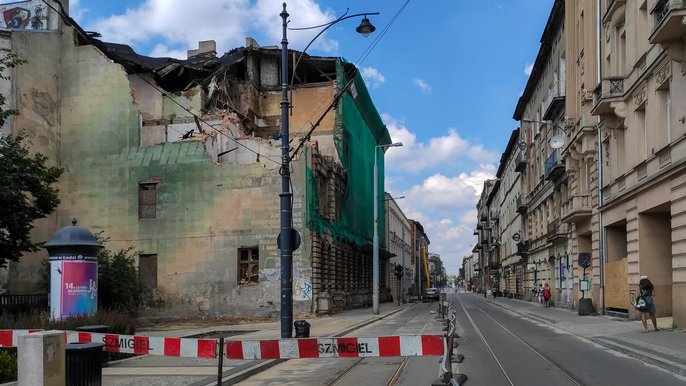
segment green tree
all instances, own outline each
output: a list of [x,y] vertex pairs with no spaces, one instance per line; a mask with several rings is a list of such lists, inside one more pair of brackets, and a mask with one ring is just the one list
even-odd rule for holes
[[[59,203],[58,190],[50,185],[55,184],[63,171],[60,167],[47,167],[47,157],[39,153],[31,155],[28,148],[21,143],[25,138],[23,133],[5,136],[0,133],[0,179],[2,186],[0,193],[0,267],[6,266],[9,261],[18,261],[23,253],[37,251],[42,243],[33,242],[30,237],[34,220],[46,217],[55,210]],[[0,78],[9,79],[4,73],[6,69],[15,67],[24,62],[15,55],[8,55],[0,59]],[[15,109],[4,109],[5,96],[0,94],[0,126],[4,125],[6,120],[10,117],[19,113]]]
[[[115,310],[128,311],[135,315],[139,309],[148,299],[150,292],[140,279],[136,266],[136,258],[137,254],[133,247],[112,251],[104,247],[98,255],[98,298],[99,308],[107,310]],[[108,239],[103,237],[101,233],[96,235],[98,242],[104,245]]]

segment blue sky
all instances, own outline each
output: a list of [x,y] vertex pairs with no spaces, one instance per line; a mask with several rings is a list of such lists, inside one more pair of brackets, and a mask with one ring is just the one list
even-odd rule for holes
[[[476,204],[483,180],[494,176],[502,152],[516,123],[512,117],[518,99],[525,87],[530,69],[540,47],[540,40],[553,0],[371,0],[363,1],[287,0],[291,27],[319,25],[342,15],[349,6],[349,13],[381,12],[369,18],[378,30],[366,39],[354,32],[358,19],[344,21],[329,29],[307,52],[314,55],[341,56],[359,65],[376,106],[395,141],[403,141],[404,147],[390,148],[386,154],[386,189],[394,196],[406,196],[397,202],[408,216],[422,223],[431,241],[429,250],[441,255],[449,274],[457,274],[464,256],[470,255],[475,242]],[[280,45],[282,0],[70,0],[70,14],[87,30],[100,32],[104,41],[129,44],[141,55],[185,57],[187,49],[196,48],[199,40],[216,40],[219,54],[244,44],[246,36],[254,37],[261,46]],[[303,50],[316,31],[289,32],[290,48]],[[381,36],[368,56],[361,55]]]

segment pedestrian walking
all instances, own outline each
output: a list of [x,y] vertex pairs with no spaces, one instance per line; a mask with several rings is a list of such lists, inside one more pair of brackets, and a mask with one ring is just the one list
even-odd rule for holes
[[544,306],[549,308],[551,295],[551,290],[548,284],[549,283],[545,283],[543,288],[543,292]]
[[643,326],[643,332],[648,334],[647,322],[647,318],[649,314],[655,331],[659,331],[656,320],[655,312],[656,312],[653,298],[655,295],[655,291],[654,286],[647,276],[643,275],[644,276],[640,276],[639,287],[640,296],[645,300],[646,306],[645,308],[641,310],[641,319]]
[[539,286],[537,292],[537,296],[539,304],[543,305],[544,303],[543,288],[543,284],[539,282]]

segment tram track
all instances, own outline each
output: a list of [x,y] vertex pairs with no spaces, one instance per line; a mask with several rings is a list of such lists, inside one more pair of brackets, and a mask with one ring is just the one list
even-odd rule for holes
[[474,314],[465,307],[465,303],[469,304],[487,319],[496,325],[510,336],[524,348],[535,355],[538,360],[548,368],[554,371],[563,377],[565,381],[572,385],[582,386],[585,384],[563,368],[557,363],[549,358],[543,353],[528,343],[519,335],[504,325],[477,303],[483,303],[466,297],[460,297],[458,301],[465,316],[481,342],[498,367],[507,383],[512,386],[516,384],[513,379],[511,372],[506,369],[506,365],[502,357],[498,355],[487,338],[483,330],[474,320]]
[[[346,381],[346,375],[358,368],[362,366],[371,364],[374,365],[376,358],[361,358],[345,368],[345,371],[339,373],[331,383],[323,383],[326,385],[350,385]],[[406,368],[410,358],[408,357],[403,357],[399,364],[392,364],[396,367],[391,376],[385,384],[387,386],[391,386],[396,385],[405,368]],[[431,322],[431,318],[425,322],[420,330],[419,335],[424,335]],[[411,319],[413,319],[428,311],[427,309],[415,311]],[[404,327],[401,327],[392,331],[389,335],[395,335]],[[389,365],[389,362],[384,362],[385,367]]]

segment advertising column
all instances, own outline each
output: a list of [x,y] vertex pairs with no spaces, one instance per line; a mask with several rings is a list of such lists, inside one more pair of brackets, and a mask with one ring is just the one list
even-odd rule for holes
[[88,230],[76,225],[76,218],[71,225],[57,231],[45,246],[48,251],[50,266],[50,311],[52,320],[60,320],[79,315],[94,315],[97,311],[98,281],[98,269],[97,256],[102,247]]
[[51,272],[50,277],[51,288],[50,301],[50,308],[52,319],[59,320],[79,315],[92,315],[96,313],[97,307],[98,269],[97,256],[69,255],[71,256],[50,256],[50,263]]

